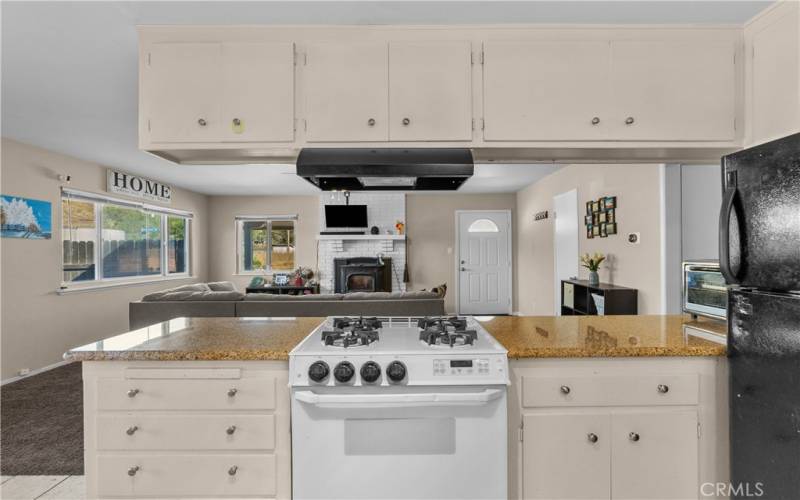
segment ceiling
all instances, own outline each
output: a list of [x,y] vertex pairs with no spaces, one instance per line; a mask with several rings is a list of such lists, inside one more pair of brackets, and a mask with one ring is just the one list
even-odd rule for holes
[[[630,23],[688,23],[741,24],[769,5],[770,1],[564,1],[426,1],[223,2],[187,1],[166,2],[2,2],[2,136],[146,176],[205,194],[314,194],[317,190],[295,175],[293,165],[179,166],[137,150],[137,42],[135,26],[141,24],[375,24]],[[461,188],[467,192],[514,192],[557,168],[552,166],[500,165],[476,165],[476,176]]]

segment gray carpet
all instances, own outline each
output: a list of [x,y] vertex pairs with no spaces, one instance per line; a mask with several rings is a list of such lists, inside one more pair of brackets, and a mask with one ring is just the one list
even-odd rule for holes
[[67,365],[5,385],[1,388],[0,427],[0,444],[2,451],[0,470],[1,475],[83,475],[83,394],[80,362]]

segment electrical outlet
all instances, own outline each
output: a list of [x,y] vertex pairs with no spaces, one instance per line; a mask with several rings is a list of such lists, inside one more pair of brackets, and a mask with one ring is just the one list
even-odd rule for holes
[[640,244],[641,240],[640,233],[638,232],[634,232],[632,233],[628,233],[627,239],[630,244],[634,244],[636,245]]

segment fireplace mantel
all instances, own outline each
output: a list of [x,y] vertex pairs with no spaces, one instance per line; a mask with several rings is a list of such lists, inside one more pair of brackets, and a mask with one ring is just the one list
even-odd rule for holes
[[317,240],[373,240],[371,241],[380,240],[390,240],[394,241],[401,240],[401,241],[406,239],[406,235],[386,234],[380,234],[376,235],[368,234],[356,234],[352,235],[338,234],[321,234],[317,235]]

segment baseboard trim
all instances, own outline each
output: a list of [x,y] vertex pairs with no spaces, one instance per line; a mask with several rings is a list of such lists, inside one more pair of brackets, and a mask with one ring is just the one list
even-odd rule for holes
[[0,386],[2,386],[45,372],[73,362],[74,361],[68,360],[63,360],[56,363],[32,370],[28,373],[24,375],[20,375],[3,380],[0,382]]

